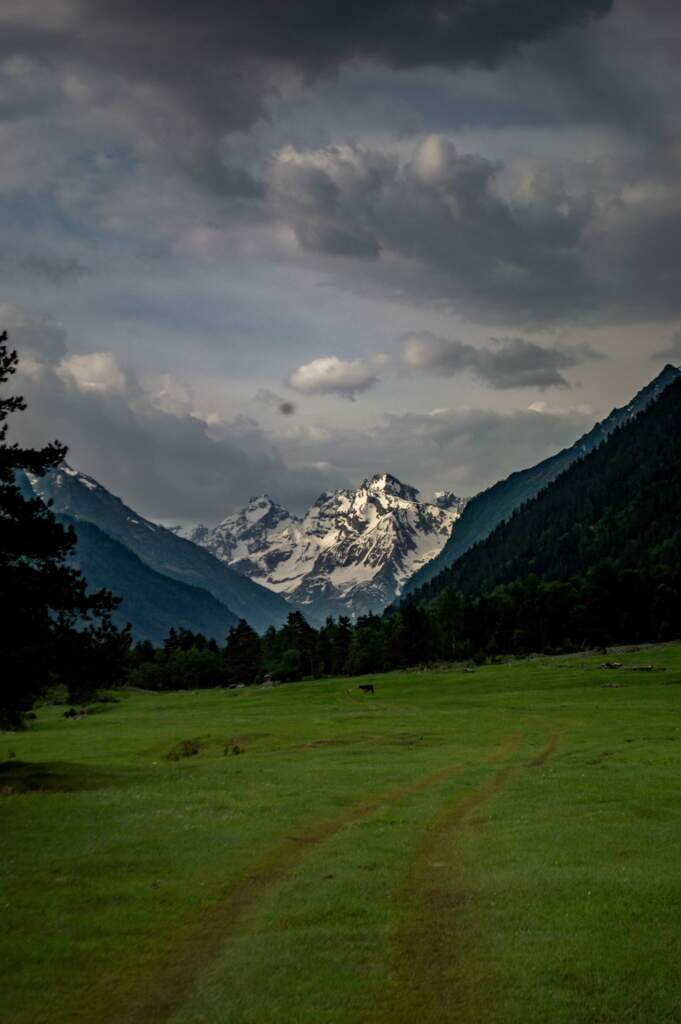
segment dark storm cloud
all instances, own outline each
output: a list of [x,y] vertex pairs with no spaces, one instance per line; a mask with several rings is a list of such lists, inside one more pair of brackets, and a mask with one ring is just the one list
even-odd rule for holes
[[[421,142],[410,160],[402,163],[362,146],[346,145],[305,152],[284,146],[270,168],[270,199],[275,212],[292,227],[300,247],[320,257],[337,257],[349,253],[375,263],[375,268],[357,268],[352,261],[326,263],[339,282],[363,290],[390,290],[412,301],[437,300],[478,321],[492,324],[543,325],[558,320],[613,322],[620,319],[673,318],[681,314],[681,194],[676,183],[660,185],[653,179],[613,183],[613,194],[602,195],[595,184],[569,182],[557,166],[534,167],[522,190],[508,196],[498,185],[505,165],[476,154],[459,152],[447,137],[433,134]],[[347,240],[345,253],[335,243],[339,232]]]
[[324,255],[341,256],[335,240],[341,230],[355,256],[376,260],[383,254],[409,262],[402,281],[399,265],[375,272],[379,280],[384,272],[410,296],[430,296],[464,304],[468,310],[498,313],[515,321],[540,319],[548,309],[554,314],[573,307],[577,294],[582,306],[594,304],[599,291],[588,270],[589,244],[587,235],[596,211],[589,195],[572,195],[558,176],[537,176],[526,195],[517,201],[502,198],[495,186],[503,165],[476,154],[459,153],[448,138],[434,135],[424,140],[406,165],[358,146],[330,147],[322,151],[298,152],[289,147],[281,151],[270,172],[271,199],[276,212],[291,225],[302,248]]
[[426,332],[409,337],[405,342],[404,363],[408,367],[440,376],[452,376],[468,371],[495,389],[535,387],[544,390],[548,388],[567,388],[571,386],[561,371],[588,361],[603,358],[589,345],[547,348],[522,338],[495,339],[491,347],[477,347],[455,340],[448,340]]
[[183,40],[187,51],[201,45],[191,66],[211,58],[217,64],[225,64],[228,55],[286,62],[312,75],[357,58],[366,58],[393,67],[441,66],[454,67],[471,62],[493,67],[524,43],[532,42],[568,25],[583,24],[610,11],[613,0],[474,0],[343,0],[288,0],[255,0],[249,3],[200,0],[190,5],[183,0],[145,0],[84,0],[77,6],[78,15],[103,41],[108,30],[116,41],[131,29],[141,35],[134,57],[154,57],[148,51],[157,34],[157,72],[176,79],[189,78],[188,69],[174,67],[168,54],[162,60],[163,47],[173,40]]
[[358,58],[395,68],[434,66],[452,68],[473,63],[492,68],[524,46],[567,26],[584,24],[609,12],[612,0],[435,0],[291,0],[254,0],[248,3],[202,0],[189,4],[182,0],[82,0],[64,6],[51,0],[27,5],[25,12],[5,16],[0,51],[6,55],[20,54],[48,62],[64,60],[162,87],[202,117],[227,128],[247,128],[259,114],[263,97],[275,86],[272,69],[289,69],[310,81]]

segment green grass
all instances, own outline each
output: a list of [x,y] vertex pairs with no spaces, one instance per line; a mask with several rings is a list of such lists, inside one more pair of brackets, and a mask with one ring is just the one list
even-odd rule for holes
[[[64,721],[62,707],[45,707],[24,734],[0,734],[0,771],[0,1020],[5,1024],[395,1024],[403,1021],[493,1024],[661,1024],[681,1021],[678,970],[681,954],[681,685],[681,646],[669,645],[616,656],[628,665],[655,663],[664,673],[604,672],[600,657],[543,658],[464,671],[396,673],[373,678],[376,695],[361,696],[356,681],[332,680],[268,689],[161,694],[129,693],[81,721]],[[198,752],[182,757],[184,740],[193,740]]]

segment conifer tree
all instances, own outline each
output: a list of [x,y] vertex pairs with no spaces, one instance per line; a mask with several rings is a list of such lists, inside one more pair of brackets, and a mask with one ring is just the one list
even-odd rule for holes
[[[2,653],[2,682],[0,692],[0,727],[17,727],[38,696],[50,685],[65,683],[73,700],[80,701],[92,689],[115,682],[130,643],[129,630],[118,631],[110,618],[119,602],[106,590],[88,595],[86,579],[67,562],[77,540],[74,531],[61,525],[47,506],[32,494],[25,473],[40,475],[63,462],[67,449],[56,441],[40,449],[29,449],[7,442],[8,416],[27,408],[22,396],[0,397],[0,608],[0,641]],[[16,371],[19,357],[8,349],[6,332],[0,335],[0,385],[5,385]]]
[[225,665],[228,682],[232,684],[243,683],[248,685],[252,684],[261,673],[262,667],[262,660],[260,646],[260,639],[257,633],[244,619],[240,619],[239,623],[230,629],[224,652]]

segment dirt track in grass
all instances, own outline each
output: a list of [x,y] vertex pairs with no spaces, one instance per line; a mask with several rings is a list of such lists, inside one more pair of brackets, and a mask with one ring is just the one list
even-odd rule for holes
[[543,749],[534,759],[529,762],[529,767],[541,767],[555,752],[558,746],[561,734],[559,733],[554,733],[549,739],[546,745]]
[[[396,935],[395,944],[393,986],[383,1013],[374,1018],[384,1024],[461,1024],[466,1021],[467,983],[460,961],[464,937],[461,933],[461,914],[470,895],[462,884],[452,883],[445,870],[456,856],[456,843],[470,823],[470,814],[496,795],[521,769],[510,765],[495,772],[489,780],[457,801],[434,821],[423,845],[405,881],[402,894],[404,905],[409,908],[407,919]],[[556,750],[561,734],[553,734],[541,751],[529,764],[533,766],[543,765]],[[508,738],[490,762],[498,762],[511,755],[519,742],[520,734]]]
[[408,785],[392,789],[375,798],[358,803],[342,815],[287,838],[256,868],[232,887],[191,925],[178,933],[172,949],[154,973],[146,977],[114,1007],[101,1010],[97,1015],[98,1024],[163,1024],[180,1008],[197,976],[230,939],[230,935],[266,892],[278,884],[312,849],[352,824],[369,816],[385,806],[407,798],[442,782],[462,769],[463,765],[449,765]]

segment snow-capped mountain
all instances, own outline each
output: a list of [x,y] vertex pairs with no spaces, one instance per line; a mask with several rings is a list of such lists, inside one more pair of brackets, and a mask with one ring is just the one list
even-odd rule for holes
[[298,604],[309,607],[316,617],[327,614],[360,614],[381,609],[400,593],[404,581],[441,551],[466,503],[448,491],[438,493],[432,502],[419,501],[419,492],[386,473],[365,480],[356,491],[342,489],[323,493],[302,518],[293,515],[266,495],[252,498],[245,507],[228,516],[216,528],[198,527],[191,537],[232,568]]

